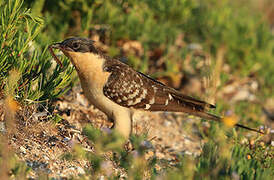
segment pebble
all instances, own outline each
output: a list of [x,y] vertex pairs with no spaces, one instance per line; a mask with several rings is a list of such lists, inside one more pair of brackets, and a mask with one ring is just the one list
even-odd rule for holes
[[24,154],[26,154],[26,149],[22,146],[20,146],[20,151]]
[[234,100],[232,101],[237,101],[244,100],[249,99],[247,98],[251,95],[250,94],[248,90],[242,90],[238,91],[232,99]]
[[71,140],[71,138],[67,137],[66,136],[63,140],[66,142]]
[[99,180],[104,180],[104,176],[100,176]]
[[0,122],[0,131],[1,133],[5,133],[6,132],[5,123],[4,122]]
[[149,141],[145,140],[143,141],[142,141],[141,145],[146,148],[148,149],[152,149],[153,147],[152,143]]
[[201,45],[201,44],[196,43],[192,43],[188,45],[187,48],[191,50],[202,50],[203,49]]
[[193,142],[191,141],[187,138],[185,138],[184,141],[185,144],[188,145]]
[[38,112],[33,114],[33,118],[38,119],[40,117],[42,117],[47,116],[47,112],[45,111],[41,112]]
[[80,103],[80,105],[85,106],[83,107],[88,107],[89,104],[86,98],[84,98],[84,96],[79,93],[77,93],[76,96],[76,101]]
[[193,155],[193,153],[189,151],[184,151],[184,154],[189,155]]
[[49,161],[50,160],[48,156],[44,155],[43,154],[44,160]]
[[77,167],[77,170],[79,174],[85,174],[85,172],[83,168],[79,167]]
[[172,124],[171,123],[170,121],[164,121],[164,126],[168,127]]
[[251,89],[254,91],[258,90],[258,88],[259,86],[257,81],[253,81],[251,84]]

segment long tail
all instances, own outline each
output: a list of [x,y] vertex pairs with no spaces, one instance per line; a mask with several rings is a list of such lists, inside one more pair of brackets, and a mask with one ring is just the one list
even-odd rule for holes
[[[194,113],[190,113],[192,114],[200,117],[205,119],[212,120],[219,122],[223,122],[222,120],[223,118],[206,112],[196,112]],[[249,130],[255,132],[262,134],[264,134],[263,132],[249,127],[236,123],[234,126],[237,127]]]

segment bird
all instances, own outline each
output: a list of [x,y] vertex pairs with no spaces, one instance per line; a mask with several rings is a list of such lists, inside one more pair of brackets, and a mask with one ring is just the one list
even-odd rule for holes
[[[115,58],[108,56],[96,47],[96,42],[88,38],[76,37],[71,37],[61,42],[53,44],[49,46],[50,50],[53,48],[61,50],[64,55],[68,57],[74,66],[79,77],[81,86],[86,97],[90,103],[100,110],[105,113],[110,121],[114,122],[114,129],[125,138],[129,138],[132,130],[132,120],[134,112],[139,110],[150,111],[184,112],[204,119],[222,122],[222,117],[217,116],[208,112],[210,109],[214,109],[215,105],[196,99],[170,87],[142,73],[135,70],[128,65]],[[235,123],[234,126],[261,133],[261,132],[243,125]]]

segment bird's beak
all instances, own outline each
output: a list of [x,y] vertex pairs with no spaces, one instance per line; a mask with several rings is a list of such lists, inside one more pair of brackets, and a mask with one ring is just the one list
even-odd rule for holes
[[64,48],[62,45],[62,43],[57,43],[50,45],[50,48],[53,48],[63,50]]
[[64,52],[68,52],[73,51],[73,50],[65,45],[61,42],[62,43],[56,43],[49,46],[51,48],[59,49]]

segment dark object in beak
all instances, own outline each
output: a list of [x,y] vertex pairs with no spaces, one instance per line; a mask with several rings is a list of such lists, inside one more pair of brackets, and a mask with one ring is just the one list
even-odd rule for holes
[[49,46],[48,48],[55,61],[61,66],[62,69],[63,67],[63,66],[61,62],[58,58],[54,53],[53,48],[57,49],[61,49],[62,51],[62,48],[61,43],[56,43],[54,44]]

